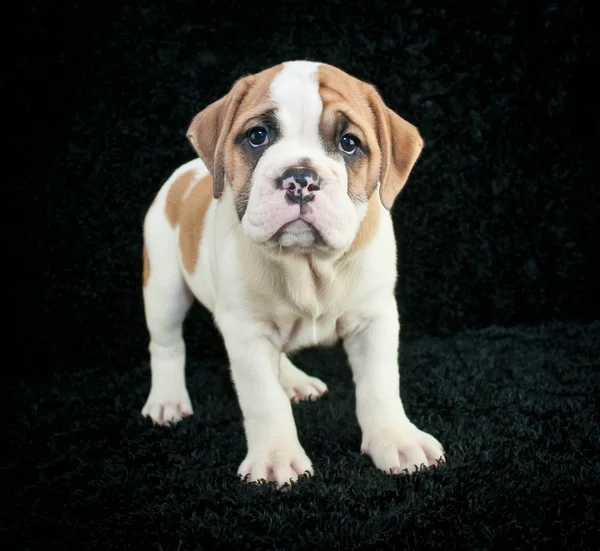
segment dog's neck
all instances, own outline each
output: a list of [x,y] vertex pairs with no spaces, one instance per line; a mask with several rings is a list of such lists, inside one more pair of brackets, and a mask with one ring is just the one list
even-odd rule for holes
[[[264,262],[271,264],[276,270],[283,270],[288,278],[293,278],[294,273],[307,267],[319,288],[334,280],[339,270],[344,267],[339,261],[344,255],[344,251],[329,251],[321,249],[306,247],[269,247],[253,243],[249,245],[254,249],[256,255],[262,258]],[[246,236],[242,238],[249,240]]]
[[266,272],[271,276],[265,279],[271,282],[281,296],[286,298],[298,311],[310,316],[316,318],[328,312],[344,293],[343,289],[347,288],[354,272],[354,257],[344,257],[342,253],[328,255],[307,251],[278,253],[276,248],[270,250],[263,246],[255,244],[256,258],[260,258]]

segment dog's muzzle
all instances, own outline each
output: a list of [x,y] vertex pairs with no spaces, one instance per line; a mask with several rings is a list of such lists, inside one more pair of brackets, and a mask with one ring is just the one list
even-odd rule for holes
[[282,188],[286,190],[286,196],[291,202],[302,205],[313,200],[316,192],[321,189],[320,178],[317,172],[313,169],[305,167],[293,167],[285,170],[281,177]]

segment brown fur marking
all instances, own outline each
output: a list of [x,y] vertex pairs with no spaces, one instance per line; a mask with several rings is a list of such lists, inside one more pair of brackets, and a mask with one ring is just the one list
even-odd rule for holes
[[347,164],[348,174],[348,192],[352,197],[368,201],[367,213],[360,225],[351,247],[345,256],[351,255],[363,248],[373,239],[377,231],[380,217],[380,201],[375,192],[381,171],[381,151],[376,132],[377,122],[365,95],[365,83],[332,66],[322,64],[319,69],[320,94],[323,102],[323,110],[319,130],[322,139],[331,148],[337,151],[337,142],[340,137],[338,128],[340,116],[344,116],[350,121],[346,131],[355,135],[367,146],[369,153]]
[[247,91],[240,103],[234,120],[231,124],[224,150],[224,163],[227,179],[231,184],[236,200],[241,200],[247,193],[251,176],[248,160],[239,147],[233,143],[235,136],[248,130],[258,122],[257,118],[276,106],[269,100],[269,89],[273,80],[283,67],[282,65],[278,65],[247,78],[249,82]]
[[379,226],[380,212],[380,201],[378,196],[376,193],[372,193],[368,203],[367,212],[360,225],[351,247],[346,254],[346,256],[351,255],[355,253],[367,245],[375,236]]
[[423,148],[423,141],[416,127],[409,123],[386,106],[376,88],[347,74],[338,68],[328,65],[321,65],[319,69],[320,91],[324,108],[320,129],[321,135],[327,143],[331,143],[332,129],[332,121],[342,112],[351,122],[348,131],[354,133],[367,144],[370,150],[369,158],[366,162],[369,166],[365,171],[365,159],[359,159],[358,162],[348,163],[349,183],[349,191],[351,195],[358,195],[363,188],[369,197],[378,180],[381,184],[380,196],[384,206],[388,210],[392,208],[395,199],[405,184],[411,171]]
[[276,106],[269,100],[269,88],[276,74],[282,69],[283,65],[279,64],[256,74],[245,76],[236,81],[229,93],[211,104],[195,116],[188,130],[187,135],[199,155],[214,176],[214,188],[215,197],[221,197],[226,178],[231,185],[237,201],[242,201],[249,184],[250,176],[250,169],[247,158],[234,142],[234,137],[252,127],[252,119],[259,117]]
[[189,187],[195,181],[195,172],[192,169],[179,176],[171,185],[167,193],[165,212],[170,225],[174,228],[179,224],[180,218],[180,214],[182,203],[182,199]]
[[375,130],[376,126],[375,118],[364,93],[364,83],[336,68],[328,65],[320,65],[319,70],[319,81],[320,93],[323,104],[323,111],[319,127],[319,133],[324,142],[334,151],[338,151],[338,141],[341,136],[339,130],[340,119],[344,117],[348,119],[349,125],[345,132],[353,134],[367,146],[369,153],[361,156],[347,163],[348,175],[348,188],[350,196],[367,201],[375,189],[381,172],[381,156],[379,144]]
[[191,190],[189,194],[181,203],[179,210],[179,224],[180,228],[179,239],[179,247],[181,252],[184,267],[188,273],[193,274],[197,264],[201,237],[204,227],[204,221],[206,213],[213,197],[212,193],[213,185],[212,176],[206,175],[197,182]]

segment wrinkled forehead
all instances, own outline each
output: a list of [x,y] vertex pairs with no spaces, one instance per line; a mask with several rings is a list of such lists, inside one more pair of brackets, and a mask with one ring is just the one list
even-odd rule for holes
[[374,115],[366,97],[367,87],[365,83],[337,68],[329,65],[321,65],[319,69],[319,91],[323,104],[324,118],[331,118],[337,115],[342,115],[349,121],[360,127],[374,127]]
[[332,66],[320,63],[305,61],[296,61],[278,65],[252,76],[251,85],[240,106],[238,114],[239,126],[245,125],[250,120],[271,111],[276,116],[280,134],[287,139],[318,140],[324,117],[332,116],[333,113],[341,113],[358,124],[372,123],[372,114],[362,92],[362,82]]

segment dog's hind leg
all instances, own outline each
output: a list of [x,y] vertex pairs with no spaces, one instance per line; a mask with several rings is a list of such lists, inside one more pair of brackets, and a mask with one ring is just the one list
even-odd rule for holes
[[193,301],[193,297],[183,277],[178,259],[176,230],[168,223],[159,194],[155,203],[149,210],[144,223],[144,282],[143,295],[146,322],[150,338],[151,390],[142,411],[143,415],[152,419],[154,423],[163,425],[179,422],[182,418],[194,414],[186,386],[185,375],[185,345],[182,332],[184,320]]

